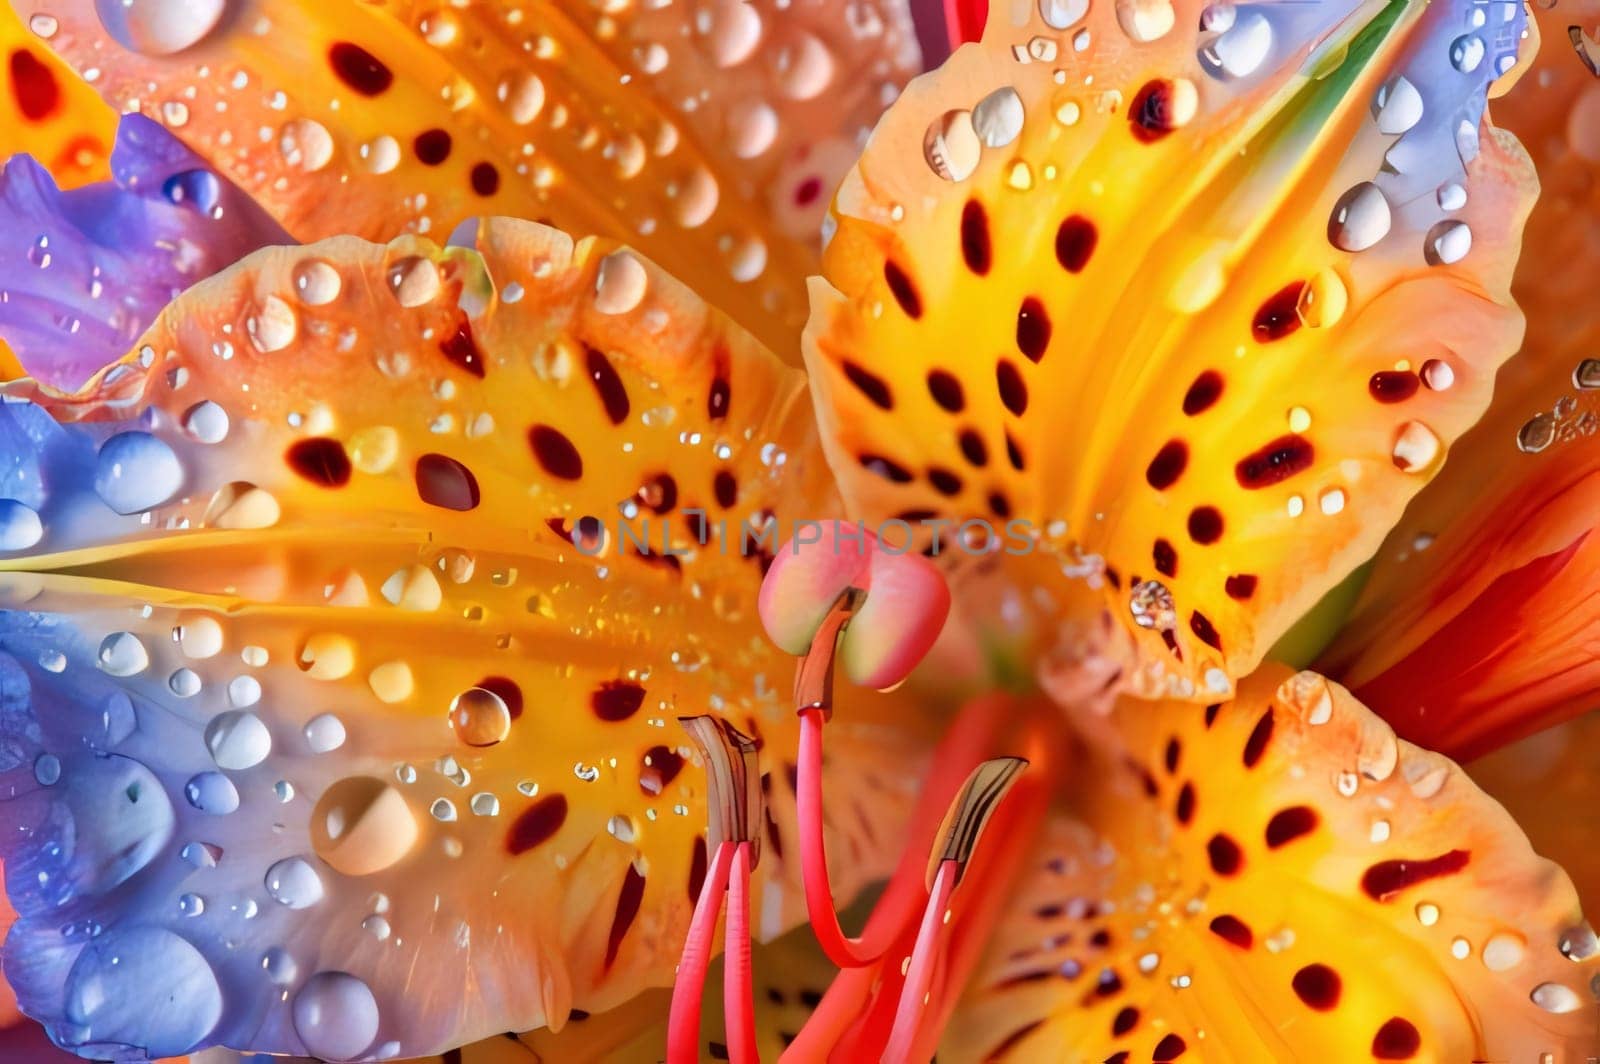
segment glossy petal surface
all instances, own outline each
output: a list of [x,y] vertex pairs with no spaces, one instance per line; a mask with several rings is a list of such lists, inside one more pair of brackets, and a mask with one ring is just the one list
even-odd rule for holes
[[[842,186],[806,338],[829,454],[852,510],[870,518],[1027,521],[1018,549],[1037,555],[1025,580],[1052,588],[1028,608],[1065,616],[1067,648],[1100,638],[1103,611],[1139,652],[1122,652],[1122,684],[1140,693],[1225,691],[1319,595],[1371,552],[1409,498],[1435,473],[1446,448],[1485,408],[1497,366],[1515,350],[1522,326],[1507,289],[1533,181],[1522,150],[1481,119],[1488,81],[1513,61],[1523,14],[1515,3],[1474,6],[1486,26],[1464,37],[1459,12],[1444,5],[1324,3],[1227,7],[1157,2],[994,5],[984,39],[907,88]],[[1425,367],[1442,361],[1454,371],[1449,390],[1424,386]]]
[[854,2],[843,20],[831,0],[752,4],[731,0],[702,4],[523,2],[322,4],[298,0],[244,0],[161,6],[160,34],[139,24],[137,14],[102,22],[96,0],[19,0],[18,11],[59,19],[52,43],[78,70],[100,70],[97,85],[110,101],[162,120],[306,241],[347,232],[377,240],[412,231],[442,239],[467,216],[497,214],[540,219],[577,235],[595,233],[630,241],[789,358],[805,312],[803,277],[814,271],[818,229],[829,195],[856,152],[857,140],[918,66],[917,50],[906,8],[897,0]]
[[1269,666],[1242,683],[1236,700],[1218,705],[1126,705],[1098,746],[1105,768],[1079,796],[1075,819],[1061,819],[1039,854],[1028,886],[992,946],[989,967],[958,1014],[945,1044],[951,1059],[1140,1061],[1329,1059],[1433,1061],[1579,1059],[1597,1043],[1596,1013],[1589,983],[1598,962],[1571,883],[1558,867],[1536,856],[1512,819],[1451,762],[1406,743],[1342,689],[1316,676]]
[[[73,397],[12,385],[38,402],[0,405],[8,467],[0,684],[7,887],[22,916],[7,942],[7,971],[25,1008],[65,1044],[171,1052],[211,1043],[340,1059],[372,1053],[424,1054],[500,1032],[563,1025],[573,1008],[598,1013],[671,978],[706,855],[703,771],[676,716],[718,713],[764,743],[768,812],[755,894],[757,934],[770,938],[800,918],[790,785],[782,767],[796,724],[783,692],[793,662],[760,637],[755,600],[764,558],[723,530],[832,506],[800,376],[633,252],[518,221],[481,224],[474,248],[345,240],[262,252],[183,295],[128,356]],[[920,763],[907,707],[868,695],[840,708],[835,754],[846,788],[830,805],[842,895],[886,868]],[[157,1007],[165,994],[182,994],[185,1010]]]

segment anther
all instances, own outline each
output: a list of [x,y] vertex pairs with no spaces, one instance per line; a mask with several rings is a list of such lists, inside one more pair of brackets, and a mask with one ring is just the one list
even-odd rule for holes
[[750,863],[753,869],[760,857],[760,828],[763,818],[763,803],[756,741],[725,721],[709,715],[678,718],[700,751],[706,766],[707,787],[708,847],[714,852],[722,843],[747,843],[751,846]]
[[834,665],[840,638],[866,596],[863,590],[852,587],[846,589],[833,604],[813,638],[810,648],[799,660],[795,676],[794,697],[796,711],[820,710],[824,721],[831,720],[832,712]]
[[957,884],[971,859],[982,833],[1002,799],[1029,765],[1026,759],[1012,756],[986,760],[975,767],[951,804],[939,831],[928,865],[927,882],[931,890],[943,865],[948,861],[954,864]]

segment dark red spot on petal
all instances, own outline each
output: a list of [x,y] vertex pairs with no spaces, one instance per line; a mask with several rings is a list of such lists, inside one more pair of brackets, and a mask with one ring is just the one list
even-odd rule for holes
[[1096,226],[1082,215],[1073,215],[1062,222],[1058,228],[1055,243],[1056,256],[1061,266],[1069,272],[1078,273],[1084,269],[1093,253],[1098,239]]
[[964,261],[972,272],[981,276],[988,273],[992,263],[992,251],[986,213],[982,204],[976,200],[969,200],[964,206],[961,221],[961,241]]
[[1417,1028],[1407,1020],[1396,1017],[1385,1022],[1374,1037],[1371,1049],[1373,1057],[1382,1060],[1404,1060],[1413,1058],[1420,1049],[1421,1039]]
[[731,395],[730,384],[726,378],[719,376],[714,378],[708,391],[707,406],[708,417],[713,420],[721,420],[727,416]]
[[1326,965],[1316,963],[1300,968],[1292,978],[1292,987],[1298,997],[1309,1007],[1318,1011],[1329,1011],[1337,1006],[1342,989],[1341,979],[1335,971]]
[[637,683],[619,680],[605,682],[591,694],[591,707],[598,718],[608,722],[619,722],[629,719],[641,708],[645,695],[645,689]]
[[1258,577],[1252,574],[1234,574],[1225,579],[1225,591],[1229,597],[1239,601],[1248,601],[1255,593],[1258,583]]
[[930,395],[941,408],[952,413],[957,413],[965,409],[964,390],[958,378],[945,371],[936,369],[929,372],[926,379]]
[[459,461],[441,454],[430,453],[420,456],[415,467],[414,476],[419,496],[426,504],[463,512],[473,510],[480,502],[479,486],[472,472]]
[[57,108],[61,98],[60,86],[48,66],[27,49],[17,49],[10,54],[8,66],[14,99],[23,117],[30,121],[41,121]]
[[623,882],[617,900],[612,922],[609,930],[603,968],[608,970],[615,960],[623,939],[631,927],[638,914],[644,893],[645,879],[630,862],[625,870]]
[[350,42],[336,42],[329,50],[329,62],[336,75],[348,86],[359,94],[370,97],[379,95],[388,89],[393,81],[393,73],[385,64],[362,47]]
[[1378,402],[1388,404],[1401,402],[1413,396],[1419,388],[1419,379],[1414,373],[1407,371],[1382,371],[1372,375],[1368,383],[1369,395]]
[[1180,789],[1175,808],[1175,816],[1180,824],[1187,825],[1192,822],[1195,809],[1196,799],[1195,791],[1191,782],[1186,781]]
[[639,783],[641,791],[648,796],[659,796],[664,790],[679,774],[684,764],[684,758],[668,746],[659,745],[649,748],[642,757],[639,775]]
[[1024,455],[1008,428],[1004,432],[1008,462],[1015,471],[1023,471],[1025,467]]
[[1206,370],[1197,377],[1186,392],[1182,406],[1184,413],[1189,416],[1195,416],[1210,408],[1220,397],[1224,388],[1224,380],[1221,374],[1213,370]]
[[986,466],[988,459],[988,453],[986,445],[981,436],[976,430],[968,428],[961,431],[958,441],[961,451],[968,462],[979,468]]
[[1279,811],[1270,819],[1265,832],[1265,842],[1269,849],[1275,849],[1306,835],[1315,830],[1319,822],[1318,816],[1312,808],[1303,805],[1285,808]]
[[922,316],[922,306],[920,297],[915,286],[909,277],[900,266],[891,260],[885,260],[884,275],[891,292],[904,313],[910,318],[917,319]]
[[1176,1034],[1169,1033],[1161,1039],[1154,1051],[1152,1059],[1155,1064],[1166,1064],[1179,1058],[1185,1053],[1187,1047],[1185,1041]]
[[1136,139],[1144,143],[1151,143],[1164,137],[1179,127],[1183,117],[1176,113],[1175,103],[1177,88],[1171,80],[1156,79],[1146,83],[1135,95],[1128,108],[1128,113],[1131,129]]
[[287,463],[303,478],[324,488],[337,488],[346,485],[351,478],[352,465],[344,446],[338,440],[322,437],[302,439],[291,445],[286,454]]
[[1162,575],[1169,577],[1175,577],[1177,573],[1178,556],[1175,550],[1169,541],[1163,538],[1155,541],[1153,548],[1153,563],[1157,571]]
[[1210,930],[1224,940],[1241,949],[1250,949],[1253,943],[1253,934],[1248,925],[1232,915],[1223,914],[1213,918],[1208,926]]
[[1362,879],[1362,888],[1368,896],[1379,902],[1388,902],[1401,892],[1424,881],[1456,873],[1465,868],[1470,861],[1470,851],[1455,849],[1429,859],[1405,859],[1380,862],[1369,867]]
[[816,177],[808,177],[800,183],[795,190],[794,199],[796,206],[805,207],[815,202],[822,193],[822,181]]
[[1031,296],[1024,300],[1018,312],[1016,324],[1015,337],[1018,350],[1032,362],[1038,363],[1045,353],[1051,338],[1052,328],[1049,316],[1041,301]]
[[726,468],[717,472],[713,479],[713,494],[719,506],[724,509],[732,508],[736,503],[738,495],[737,479]]
[[498,675],[485,677],[474,686],[493,693],[500,698],[507,708],[512,721],[520,718],[524,709],[524,699],[519,685],[509,678]]
[[1164,747],[1163,762],[1166,771],[1170,774],[1175,773],[1180,762],[1182,748],[1180,740],[1176,736],[1172,736]]
[[656,514],[668,513],[675,508],[678,497],[678,491],[675,480],[669,473],[659,473],[647,479],[636,494],[639,500]]
[[1198,611],[1191,612],[1189,623],[1190,628],[1195,636],[1208,645],[1217,650],[1222,650],[1220,636],[1213,624],[1206,615]]
[[1309,468],[1313,464],[1314,452],[1311,442],[1300,435],[1291,434],[1277,438],[1240,460],[1236,466],[1236,477],[1240,485],[1246,489],[1257,490],[1277,484]]
[[1295,281],[1276,292],[1259,307],[1252,321],[1252,335],[1258,342],[1271,342],[1287,337],[1300,327],[1301,321],[1297,308],[1305,285],[1303,281]]
[[426,165],[433,166],[443,163],[448,157],[451,151],[452,143],[451,135],[443,129],[430,129],[416,136],[413,143],[414,152],[419,161]]
[[1213,544],[1222,537],[1224,523],[1221,513],[1213,506],[1204,506],[1193,509],[1187,518],[1187,530],[1192,540],[1198,544],[1205,545]]
[[1164,444],[1148,465],[1146,473],[1147,482],[1157,490],[1164,490],[1172,486],[1180,477],[1186,468],[1188,457],[1188,446],[1181,440],[1173,439]]
[[902,466],[887,458],[881,456],[869,454],[862,454],[858,460],[862,467],[878,476],[895,483],[901,484],[908,483],[913,479],[913,474]]
[[1253,768],[1263,756],[1275,728],[1275,714],[1270,706],[1258,720],[1249,736],[1243,749],[1242,758],[1243,765],[1247,768]]
[[846,360],[841,362],[841,368],[847,378],[856,389],[872,403],[882,409],[889,410],[893,408],[893,399],[890,389],[884,380],[852,361]]
[[528,433],[530,445],[539,464],[549,475],[564,480],[575,480],[581,478],[583,471],[583,462],[578,450],[564,434],[547,425],[535,425]]
[[1137,1025],[1139,1018],[1139,1010],[1131,1006],[1127,1006],[1118,1011],[1112,1022],[1112,1036],[1119,1037],[1126,1034]]
[[476,344],[468,320],[462,319],[453,333],[439,344],[440,350],[450,362],[479,378],[486,377],[486,364]]
[[985,1064],[996,1064],[1012,1049],[1044,1023],[1043,1019],[1030,1022],[1014,1030],[985,1055]]
[[941,494],[947,496],[953,496],[959,494],[962,489],[962,480],[951,471],[938,467],[928,469],[927,476],[930,484]]
[[565,794],[555,793],[540,797],[519,814],[512,824],[506,839],[507,851],[514,856],[528,851],[547,841],[559,831],[567,818],[568,804]]
[[1002,519],[1008,519],[1012,513],[1012,507],[1004,493],[996,491],[990,493],[987,498],[988,506],[993,514]]
[[1005,407],[1014,415],[1021,416],[1026,410],[1028,402],[1027,388],[1017,367],[1009,360],[1001,359],[996,364],[996,377],[998,393]]
[[1222,876],[1232,876],[1238,873],[1243,864],[1243,854],[1238,844],[1229,836],[1223,833],[1217,833],[1210,838],[1207,843],[1208,860],[1213,871]]
[[585,344],[587,371],[599,397],[608,420],[614,425],[620,424],[629,415],[630,403],[626,388],[607,356],[601,350]]
[[500,176],[497,168],[490,162],[479,162],[473,166],[469,174],[469,178],[472,189],[477,194],[485,197],[494,195],[500,187]]

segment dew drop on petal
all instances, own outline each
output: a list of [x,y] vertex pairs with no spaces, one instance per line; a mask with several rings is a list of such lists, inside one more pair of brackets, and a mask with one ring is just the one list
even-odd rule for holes
[[370,988],[358,978],[345,972],[325,971],[314,974],[294,996],[292,1010],[293,1025],[309,1054],[333,1060],[348,1060],[361,1056],[376,1038],[379,1024],[379,1013],[376,1000]]

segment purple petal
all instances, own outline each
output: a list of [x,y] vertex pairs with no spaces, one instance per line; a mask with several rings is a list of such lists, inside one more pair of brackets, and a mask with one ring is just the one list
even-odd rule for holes
[[201,159],[152,120],[136,114],[122,117],[111,160],[114,181],[62,192],[45,169],[28,156],[13,157],[0,171],[0,214],[13,238],[0,245],[0,333],[32,376],[57,388],[74,389],[106,364],[122,356],[174,296],[259,247],[296,242],[242,192],[207,168]]

